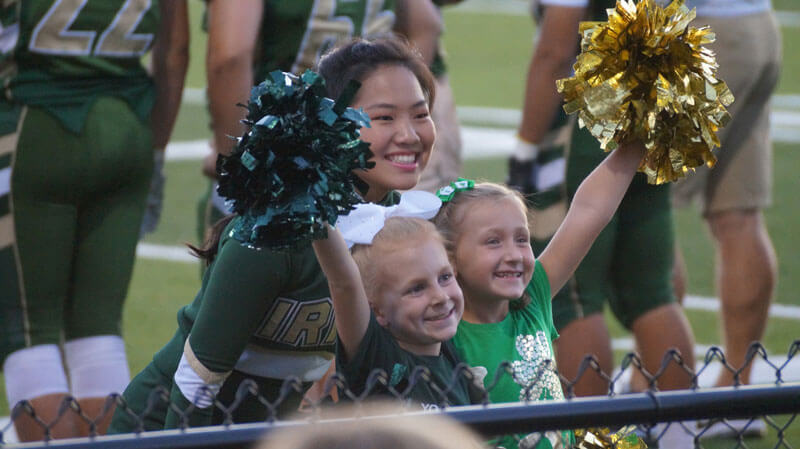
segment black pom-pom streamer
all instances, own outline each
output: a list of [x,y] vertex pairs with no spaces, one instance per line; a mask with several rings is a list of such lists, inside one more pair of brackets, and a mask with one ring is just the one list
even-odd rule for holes
[[348,107],[360,85],[353,80],[336,101],[326,97],[324,81],[320,75],[309,70],[299,77],[279,71],[271,72],[266,80],[252,89],[245,123],[250,128],[239,140],[231,156],[220,156],[217,165],[219,176],[218,193],[231,204],[233,211],[240,215],[231,231],[234,238],[252,247],[275,249],[295,248],[327,235],[324,223],[334,224],[338,216],[349,211],[362,200],[355,190],[353,170],[373,168],[375,162],[368,162],[372,155],[368,144],[360,140],[359,128],[369,125],[369,119],[363,111]]

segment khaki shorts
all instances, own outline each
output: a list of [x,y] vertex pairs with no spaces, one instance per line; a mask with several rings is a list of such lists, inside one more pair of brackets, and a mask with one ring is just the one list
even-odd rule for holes
[[704,215],[731,210],[762,209],[771,203],[772,166],[772,143],[770,138],[769,101],[778,81],[781,62],[781,43],[777,23],[772,12],[768,11],[763,13],[734,17],[697,17],[693,26],[710,25],[716,34],[717,41],[709,46],[716,53],[719,66],[719,77],[726,82],[736,99],[728,109],[733,119],[720,133],[721,148],[714,150],[719,160],[713,169],[702,167],[673,187],[673,201],[676,206],[687,206],[694,197],[699,197]]
[[436,96],[432,112],[432,118],[436,127],[437,135],[435,146],[427,166],[423,172],[415,190],[422,190],[433,192],[455,180],[460,176],[462,167],[462,144],[453,95],[449,82],[448,77],[444,75],[436,79]]

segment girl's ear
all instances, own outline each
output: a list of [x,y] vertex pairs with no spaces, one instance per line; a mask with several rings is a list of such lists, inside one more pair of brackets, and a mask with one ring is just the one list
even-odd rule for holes
[[372,301],[369,301],[369,305],[371,309],[375,315],[376,321],[383,327],[387,327],[389,323],[387,319],[383,314],[381,309],[378,304]]

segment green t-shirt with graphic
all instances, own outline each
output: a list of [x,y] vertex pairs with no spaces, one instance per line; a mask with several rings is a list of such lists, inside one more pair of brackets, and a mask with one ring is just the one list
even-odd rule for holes
[[[561,399],[565,398],[555,368],[555,358],[551,343],[558,335],[553,323],[549,280],[541,264],[537,259],[532,278],[525,291],[532,301],[524,308],[517,310],[512,309],[503,321],[496,323],[476,324],[461,320],[453,342],[460,357],[474,369],[484,367],[487,373],[483,382],[488,391],[490,402],[494,403]],[[557,448],[560,441],[571,441],[571,432],[547,432],[536,447],[540,449]],[[507,448],[517,447],[516,438],[508,436],[495,443]],[[503,362],[510,362],[513,375],[497,370]],[[530,435],[535,440],[542,435]],[[498,375],[497,383],[493,385]]]
[[95,99],[102,96],[115,96],[124,99],[142,121],[146,121],[152,108],[155,94],[152,81],[142,64],[141,57],[151,48],[159,23],[159,0],[13,0],[4,2],[2,13],[2,68],[0,72],[5,90],[3,100],[40,107],[54,115],[72,132],[79,133]]

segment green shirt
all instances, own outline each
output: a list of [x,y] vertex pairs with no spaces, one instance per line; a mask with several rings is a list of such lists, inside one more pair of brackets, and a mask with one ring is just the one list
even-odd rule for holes
[[[141,58],[151,47],[159,22],[159,0],[89,0],[85,1],[45,0],[13,0],[4,4],[1,20],[4,28],[4,41],[15,44],[3,50],[1,77],[5,89],[3,101],[10,101],[40,107],[55,115],[67,128],[76,133],[80,132],[94,100],[101,96],[111,95],[123,98],[144,122],[149,115],[155,96],[151,80],[141,63]],[[10,33],[15,34],[15,39],[11,39]]]
[[[356,352],[350,360],[346,360],[340,350],[337,354],[336,365],[338,371],[344,375],[348,388],[358,397],[369,389],[368,397],[374,398],[380,395],[392,396],[388,389],[379,383],[372,384],[375,370],[383,370],[389,378],[388,383],[398,394],[402,394],[410,387],[412,388],[407,397],[419,404],[426,410],[435,409],[444,406],[470,405],[470,386],[465,376],[459,376],[454,387],[444,397],[435,390],[446,391],[451,382],[456,367],[460,362],[450,342],[442,343],[440,355],[436,356],[418,355],[401,348],[390,332],[378,324],[372,313],[367,330]],[[427,368],[430,373],[430,381],[423,380],[417,373],[421,366]]]
[[[497,323],[477,324],[461,321],[453,341],[460,357],[472,367],[484,367],[488,372],[483,382],[489,393],[491,403],[560,399],[564,397],[560,382],[555,370],[555,358],[551,343],[558,335],[553,323],[549,280],[541,264],[537,259],[532,278],[525,291],[532,301],[524,308],[511,310],[503,321]],[[548,432],[536,448],[543,449],[555,447],[554,441],[560,438],[569,438],[569,433],[564,431],[562,435]],[[506,361],[511,363],[513,377],[502,371],[493,386],[501,364]],[[499,444],[507,448],[516,447],[516,441],[511,437],[505,437]]]

